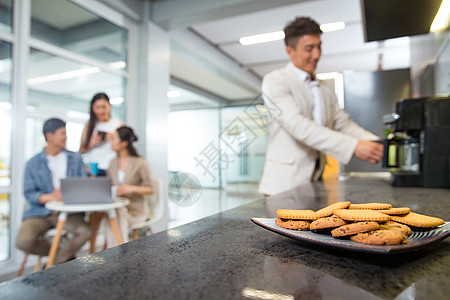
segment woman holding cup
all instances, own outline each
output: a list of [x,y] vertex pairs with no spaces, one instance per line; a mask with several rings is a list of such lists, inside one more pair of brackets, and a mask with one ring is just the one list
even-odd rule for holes
[[[113,185],[113,189],[117,196],[128,198],[131,203],[125,208],[116,209],[118,226],[120,230],[122,240],[127,243],[128,239],[128,234],[130,227],[134,224],[145,221],[148,215],[148,208],[145,197],[152,194],[150,169],[145,158],[139,156],[133,144],[139,139],[134,133],[132,128],[126,126],[122,126],[115,131],[111,136],[110,141],[112,149],[117,155],[110,163],[107,172],[107,176],[109,176]],[[112,230],[107,222],[105,222],[105,227],[107,243],[108,247],[116,246],[116,242]]]
[[111,117],[111,105],[109,101],[109,97],[104,93],[99,93],[94,95],[90,105],[90,120],[85,124],[81,138],[80,153],[85,154],[89,167],[89,172],[91,175],[104,176],[109,165],[110,160],[115,157],[115,152],[113,151],[109,142],[110,135],[119,127],[123,125],[121,121],[115,118]]

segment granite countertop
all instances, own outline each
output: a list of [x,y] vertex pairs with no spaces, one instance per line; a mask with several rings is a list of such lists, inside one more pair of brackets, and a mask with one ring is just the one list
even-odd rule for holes
[[323,183],[307,185],[270,198],[258,200],[249,204],[172,229],[162,232],[36,273],[0,284],[1,299],[335,299],[447,299],[450,294],[450,239],[443,240],[414,252],[391,255],[370,254],[322,247],[293,240],[266,230],[252,223],[250,217],[274,217],[277,208],[317,209],[334,202],[348,200],[355,203],[387,202],[395,206],[409,206],[413,211],[450,220],[450,190],[442,189],[409,188],[393,187],[386,181],[352,180],[328,184]]

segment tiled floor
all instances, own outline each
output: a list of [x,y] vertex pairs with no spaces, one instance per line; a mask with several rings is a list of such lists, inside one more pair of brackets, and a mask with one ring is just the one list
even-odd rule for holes
[[[170,220],[168,225],[170,229],[199,219],[252,202],[252,201],[262,198],[257,192],[257,184],[253,183],[240,183],[238,184],[230,184],[223,189],[204,189],[202,190],[198,200],[195,204],[185,207],[178,206],[169,201],[169,210]],[[0,282],[15,278],[15,272],[8,274],[0,274]],[[88,255],[88,248],[86,244],[79,256]],[[24,274],[28,274],[31,273],[34,267],[30,262],[27,269]],[[103,237],[99,237],[100,245]]]

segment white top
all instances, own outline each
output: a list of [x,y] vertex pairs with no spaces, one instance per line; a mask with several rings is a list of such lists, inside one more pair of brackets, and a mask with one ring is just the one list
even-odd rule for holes
[[121,186],[123,184],[125,176],[125,172],[121,170],[118,170],[118,182]]
[[[110,142],[104,141],[86,153],[87,158],[89,162],[98,162],[98,168],[104,170],[108,169],[110,160],[114,158],[117,154],[112,150]],[[97,123],[94,129],[93,134],[95,134],[100,131],[109,133],[113,133],[115,130],[121,126],[121,121],[112,117],[109,121],[105,122],[97,122]]]
[[67,155],[65,151],[60,151],[57,155],[53,156],[49,155],[46,156],[47,160],[47,164],[52,174],[52,178],[53,188],[56,189],[60,189],[61,179],[66,178],[67,170]]
[[310,74],[301,69],[298,68],[291,64],[295,72],[299,77],[302,81],[306,82],[306,85],[308,88],[312,110],[315,122],[320,125],[324,125],[324,121],[322,117],[323,113],[323,103],[320,92],[318,79],[312,80]]

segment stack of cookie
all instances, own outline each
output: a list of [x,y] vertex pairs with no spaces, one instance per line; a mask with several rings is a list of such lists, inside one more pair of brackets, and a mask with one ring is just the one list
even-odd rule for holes
[[411,230],[408,226],[425,228],[429,228],[441,225],[446,223],[441,219],[411,212],[409,207],[392,208],[392,204],[379,203],[352,204],[348,202],[338,202],[330,205],[317,211],[309,210],[293,210],[281,209],[277,210],[277,216],[276,223],[278,226],[294,230],[310,230],[314,232],[330,234],[336,238],[343,238],[350,237],[351,240],[359,243],[377,245],[393,245],[407,243],[407,237],[411,234]]

